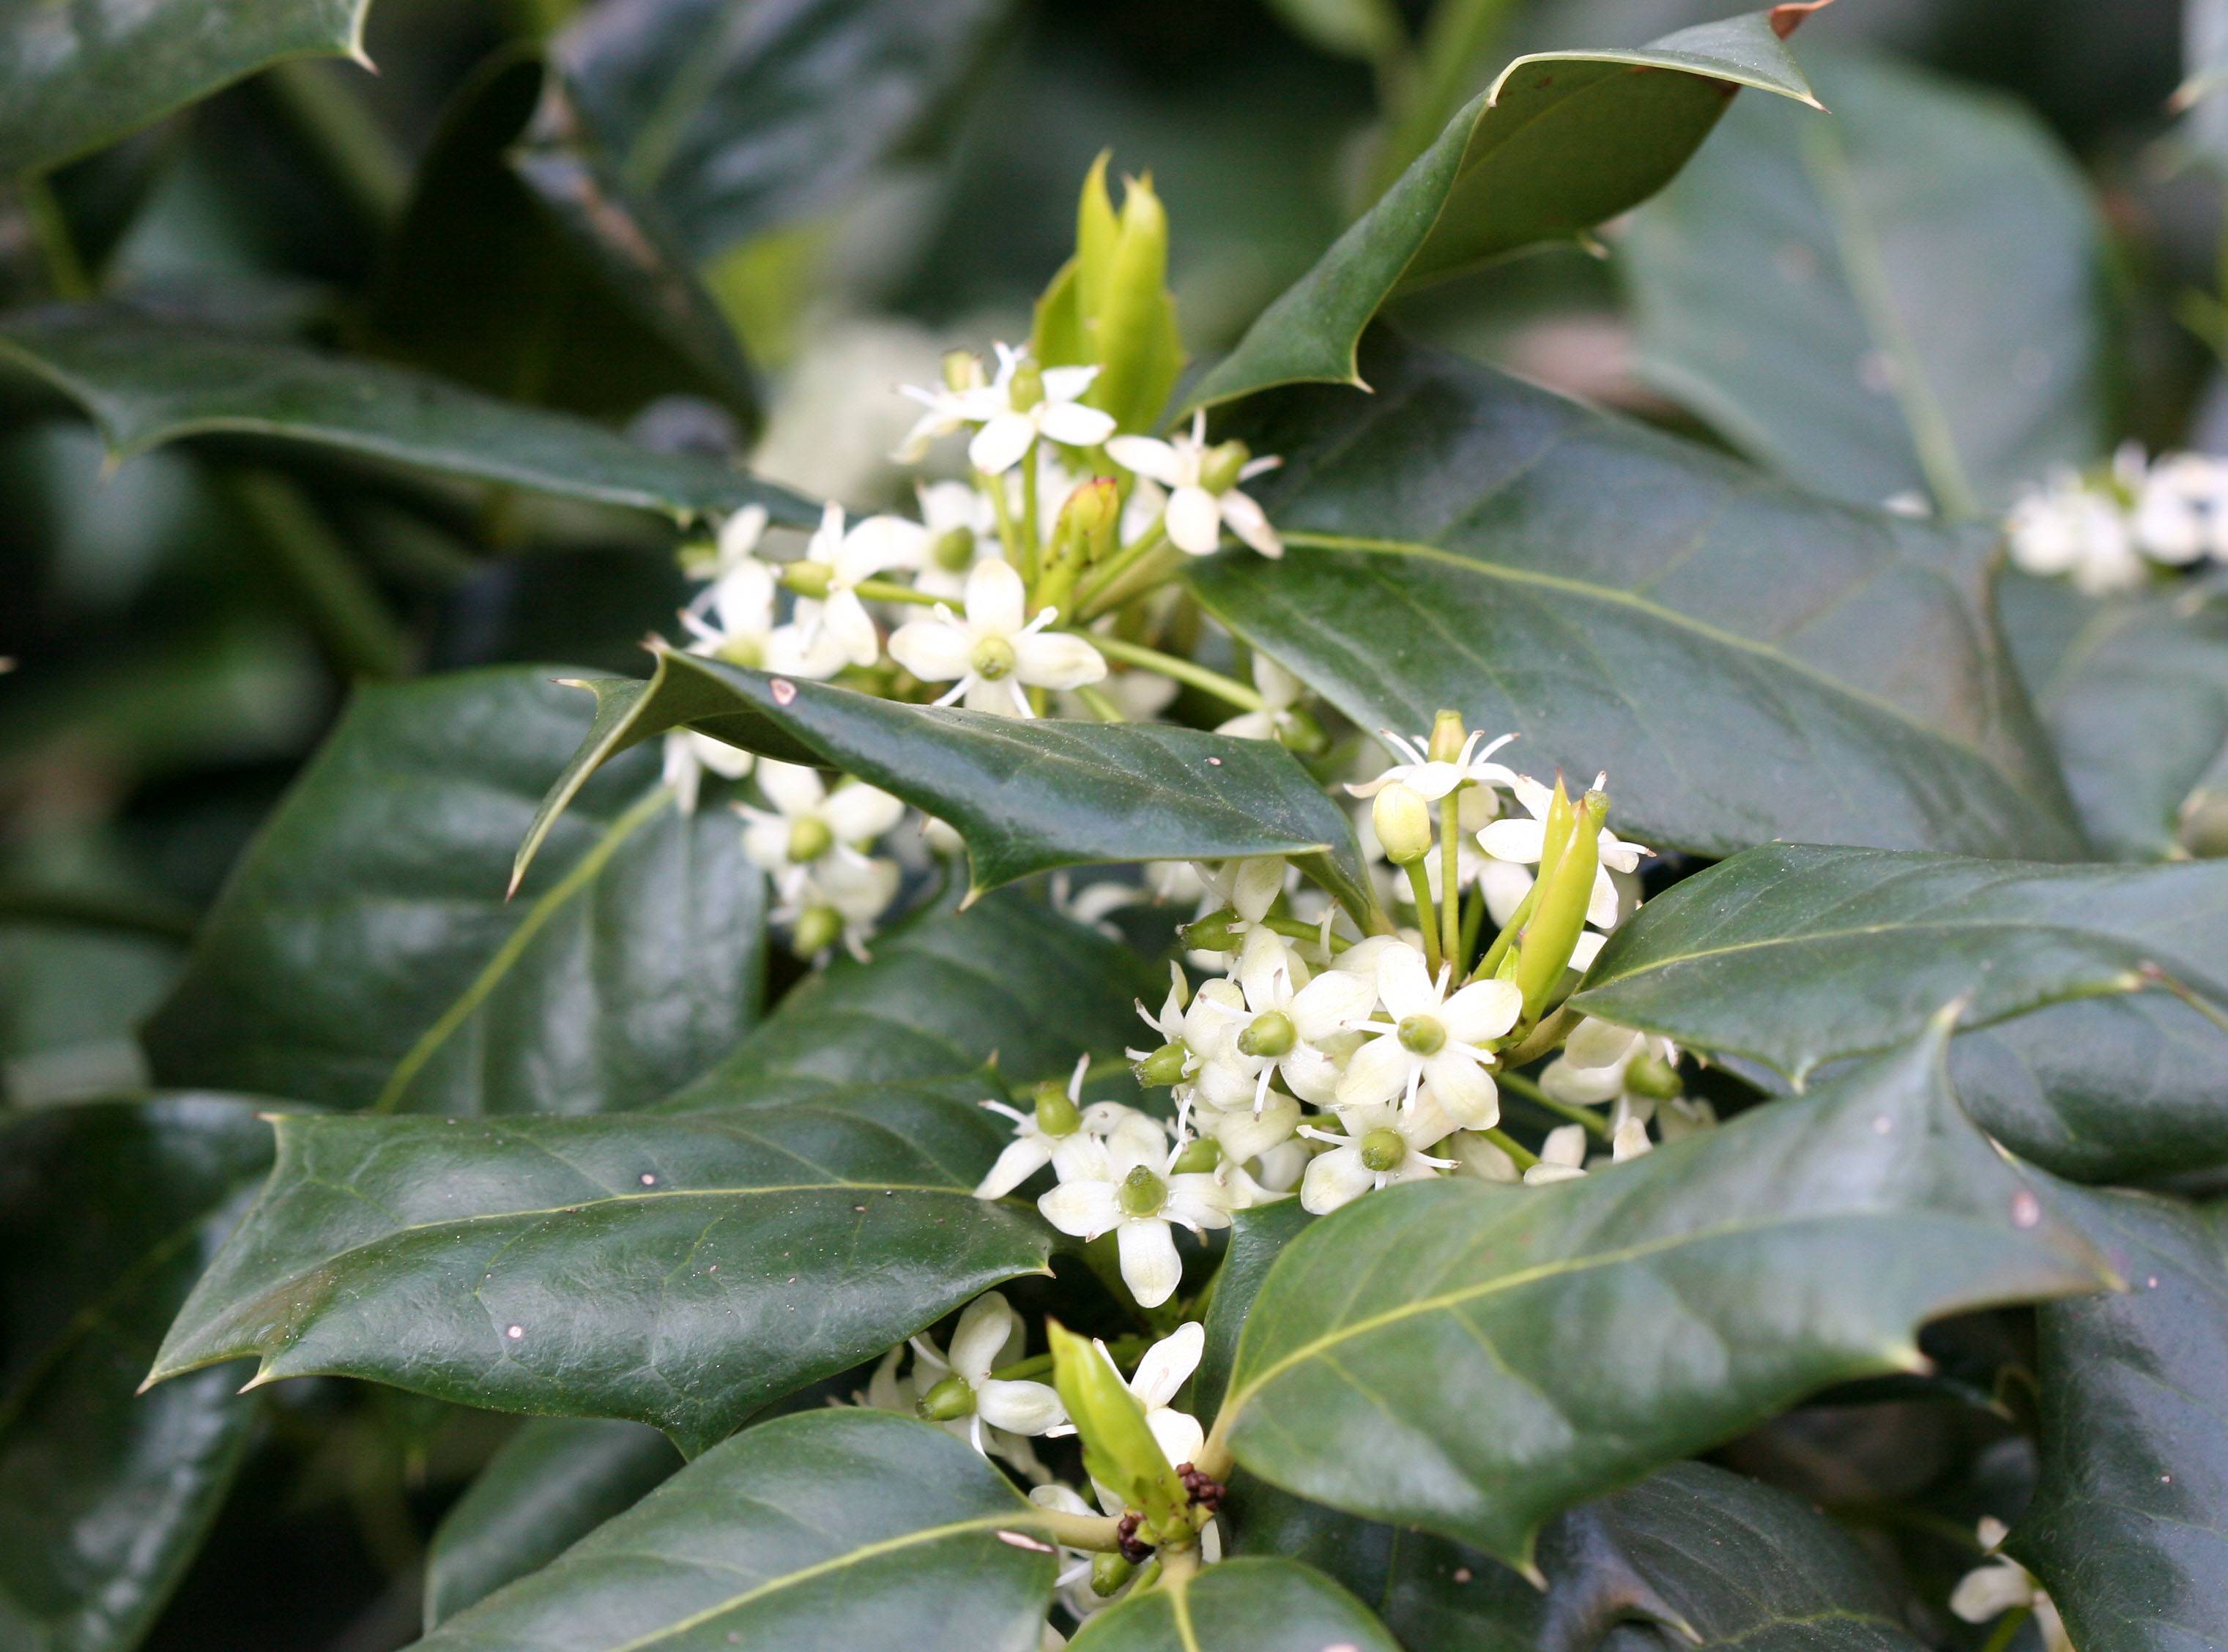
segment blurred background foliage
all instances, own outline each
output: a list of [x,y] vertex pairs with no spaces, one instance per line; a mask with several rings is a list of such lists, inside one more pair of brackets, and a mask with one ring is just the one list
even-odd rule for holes
[[[0,188],[0,304],[86,298],[408,362],[498,394],[608,420],[650,445],[746,457],[766,477],[866,508],[890,499],[906,403],[860,407],[859,385],[931,380],[946,344],[1025,335],[1030,303],[1071,242],[1075,184],[1099,150],[1155,180],[1175,226],[1173,279],[1194,362],[1213,359],[1459,103],[1518,50],[1630,44],[1742,9],[1736,0],[911,0],[906,51],[876,56],[811,17],[876,8],[726,0],[376,0],[365,42],[377,75],[343,61],[285,63],[47,174]],[[498,662],[548,661],[631,673],[685,594],[670,525],[639,514],[534,496],[242,435],[197,437],[112,467],[80,412],[27,372],[0,370],[0,1089],[21,1110],[142,1082],[132,1028],[168,989],[197,915],[357,681]],[[2001,97],[2089,180],[2111,242],[2110,428],[2085,439],[2212,446],[2228,415],[2215,350],[2220,208],[2204,128],[2166,112],[2185,67],[2177,0],[1844,0],[1805,29],[1802,54],[1829,93],[1835,53],[1880,51]],[[510,1423],[323,1379],[276,1389],[224,1514],[147,1644],[375,1652],[415,1632],[425,1544],[439,1515]],[[1711,440],[1711,428],[1642,364],[1623,225],[1598,248],[1540,252],[1402,301],[1399,323],[1457,349]],[[1829,1456],[1785,1429],[1747,1450],[1783,1481]],[[1976,304],[2027,276],[2008,257],[1964,289]]]

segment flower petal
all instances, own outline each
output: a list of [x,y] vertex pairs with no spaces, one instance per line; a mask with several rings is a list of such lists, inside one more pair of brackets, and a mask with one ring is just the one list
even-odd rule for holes
[[998,1159],[975,1190],[976,1198],[995,1200],[1003,1198],[1050,1162],[1053,1155],[1053,1139],[1034,1131],[1010,1143],[1002,1150]]
[[1337,1086],[1337,1100],[1341,1106],[1382,1105],[1405,1094],[1413,1059],[1393,1035],[1385,1035],[1372,1039],[1354,1054]]
[[1059,1231],[1089,1240],[1114,1228],[1123,1220],[1115,1184],[1096,1179],[1066,1181],[1039,1198],[1039,1213]]
[[1344,1147],[1322,1154],[1310,1162],[1303,1178],[1299,1201],[1306,1211],[1317,1215],[1331,1213],[1372,1188],[1375,1175],[1363,1162],[1358,1147]]
[[1104,680],[1108,673],[1107,663],[1084,637],[1065,633],[1041,631],[1011,637],[1016,660],[1015,676],[1025,684],[1060,690],[1072,689]]
[[1203,1447],[1206,1435],[1198,1419],[1188,1413],[1164,1408],[1148,1410],[1146,1423],[1171,1466],[1194,1463]]
[[1504,818],[1489,823],[1477,835],[1481,846],[1487,854],[1499,860],[1528,865],[1538,863],[1544,850],[1544,823],[1536,819]]
[[1178,484],[1178,460],[1175,449],[1167,442],[1149,437],[1124,435],[1110,438],[1104,444],[1108,456],[1122,467],[1169,488]]
[[1318,1041],[1354,1023],[1367,1020],[1375,1002],[1377,989],[1373,977],[1333,968],[1314,977],[1293,996],[1289,1008],[1299,1037],[1310,1042]]
[[906,805],[899,798],[867,784],[855,780],[836,786],[821,811],[821,816],[838,841],[848,844],[862,844],[893,829],[902,819]]
[[759,790],[783,816],[792,818],[816,814],[826,797],[818,772],[812,767],[768,759],[759,766],[757,782]]
[[1067,1419],[1057,1391],[1042,1382],[985,1380],[974,1382],[978,1415],[990,1426],[1025,1436],[1041,1435]]
[[1451,1040],[1473,1046],[1503,1036],[1514,1028],[1524,1008],[1521,990],[1513,980],[1489,980],[1473,983],[1455,992],[1437,1012]]
[[1025,621],[1026,591],[1017,570],[1002,560],[984,560],[970,569],[965,588],[964,605],[969,628],[979,637],[992,635],[1008,637],[1021,630]]
[[1046,400],[1054,404],[1072,403],[1087,391],[1101,369],[1097,364],[1047,367],[1041,371]]
[[1117,421],[1103,411],[1048,397],[1040,414],[1040,428],[1050,440],[1069,446],[1089,448],[1099,445],[1116,432]]
[[1182,1266],[1168,1223],[1153,1219],[1134,1219],[1122,1222],[1117,1238],[1121,1273],[1139,1307],[1151,1309],[1170,1299],[1181,1283]]
[[1131,1392],[1148,1410],[1168,1406],[1199,1365],[1204,1349],[1205,1332],[1202,1322],[1188,1322],[1146,1351],[1128,1383]]
[[977,470],[991,476],[1001,475],[1018,463],[1035,439],[1036,422],[1024,414],[1002,412],[988,420],[970,440],[968,450],[970,463]]
[[977,1297],[961,1312],[946,1357],[954,1372],[971,1384],[980,1384],[987,1376],[1018,1323],[1018,1316],[1002,1296],[994,1290]]
[[1405,944],[1386,949],[1378,961],[1377,989],[1389,1015],[1397,1021],[1412,1015],[1435,1014],[1440,1009],[1440,996],[1421,951]]
[[1499,1119],[1497,1089],[1490,1075],[1467,1050],[1450,1044],[1424,1062],[1425,1077],[1431,1094],[1450,1118],[1468,1128],[1481,1130],[1492,1128]]
[[1251,1084],[1245,1086],[1248,1093],[1239,1105],[1226,1109],[1207,1124],[1208,1130],[1230,1159],[1243,1163],[1290,1140],[1301,1121],[1302,1111],[1296,1099],[1272,1091],[1258,1115],[1255,1114],[1250,1104]]
[[1263,556],[1271,559],[1281,558],[1284,549],[1282,541],[1257,503],[1246,495],[1232,489],[1220,496],[1220,512],[1223,521],[1236,536]]
[[1205,555],[1215,551],[1220,541],[1221,511],[1218,499],[1204,489],[1194,485],[1175,488],[1170,495],[1164,514],[1168,538],[1180,549],[1191,555]]

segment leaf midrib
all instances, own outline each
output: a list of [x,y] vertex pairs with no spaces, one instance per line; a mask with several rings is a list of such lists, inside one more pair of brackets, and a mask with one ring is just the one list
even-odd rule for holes
[[1757,656],[1844,699],[1872,708],[1889,716],[1921,738],[1962,751],[1982,763],[2016,795],[2048,817],[2052,806],[2029,791],[2026,784],[1983,746],[1924,722],[1894,702],[1818,670],[1774,644],[1731,632],[1629,591],[1467,556],[1420,541],[1287,530],[1282,535],[1287,546],[1374,554],[1406,555],[1513,584],[1533,586],[1632,610],[1730,649]]

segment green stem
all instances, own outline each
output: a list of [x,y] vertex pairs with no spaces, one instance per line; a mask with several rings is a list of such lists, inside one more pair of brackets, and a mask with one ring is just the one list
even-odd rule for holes
[[1490,979],[1535,907],[1541,881],[1535,877],[1534,882],[1469,977],[1470,981]]
[[1495,1074],[1499,1086],[1513,1092],[1534,1105],[1567,1121],[1580,1124],[1594,1137],[1605,1142],[1611,1138],[1611,1131],[1605,1120],[1591,1110],[1555,1099],[1531,1078],[1515,1073],[1503,1072]]
[[861,599],[893,602],[932,607],[944,604],[947,599],[891,581],[869,579],[857,581],[852,588]]
[[400,217],[409,191],[409,169],[400,152],[340,76],[348,71],[311,60],[293,60],[273,65],[264,83],[346,195],[368,221],[383,227]]
[[1981,1649],[1981,1652],[2005,1652],[2019,1631],[2031,1615],[2032,1608],[2022,1606],[2014,1608],[2005,1613]]
[[94,296],[95,287],[77,247],[67,216],[43,173],[26,171],[17,177],[17,190],[55,297],[70,302],[83,301]]
[[1463,925],[1458,957],[1469,957],[1476,951],[1487,911],[1482,883],[1472,890],[1466,909]]
[[1022,482],[1021,520],[1019,525],[1021,552],[1017,566],[1025,585],[1033,585],[1037,580],[1040,536],[1040,480],[1035,446],[1032,445],[1021,458]]
[[224,478],[225,489],[235,508],[253,530],[253,538],[266,552],[272,572],[291,592],[328,657],[345,675],[386,680],[403,676],[408,669],[410,646],[375,586],[298,485],[276,473],[241,471]]
[[1506,1152],[1515,1163],[1520,1172],[1527,1170],[1541,1162],[1540,1157],[1499,1128],[1494,1127],[1476,1132]]
[[1457,969],[1464,954],[1461,951],[1461,893],[1459,885],[1459,857],[1460,852],[1458,798],[1461,789],[1459,785],[1443,798],[1439,805],[1441,867],[1441,918],[1443,957]]
[[1261,710],[1266,704],[1260,694],[1251,687],[1190,661],[1121,638],[1085,631],[1076,625],[1060,628],[1082,637],[1106,656],[1164,675],[1200,689],[1243,710]]
[[1081,591],[1081,598],[1086,605],[1165,540],[1164,522],[1156,518],[1155,523],[1128,546],[1118,548],[1112,556],[1092,569]]
[[1424,943],[1428,973],[1436,980],[1442,967],[1444,957],[1437,927],[1432,919],[1433,905],[1425,858],[1421,855],[1407,863],[1404,868],[1409,879],[1418,912],[1418,925]]
[[1018,527],[1013,515],[1002,478],[979,471],[974,472],[976,486],[990,501],[1000,541],[1008,559],[1019,567],[1021,560]]
[[1064,1547],[1090,1552],[1111,1553],[1118,1550],[1117,1521],[1115,1517],[1079,1514],[1037,1506],[1015,1520],[1015,1526],[1037,1526]]
[[[1322,932],[1320,925],[1313,925],[1296,919],[1272,916],[1261,920],[1264,925],[1275,932],[1302,940],[1315,941],[1321,939]],[[1335,955],[1348,949],[1353,944],[1344,938],[1333,933],[1329,942],[1329,950]]]
[[1095,686],[1086,685],[1075,690],[1078,697],[1101,723],[1121,723],[1127,720],[1124,714],[1107,695]]

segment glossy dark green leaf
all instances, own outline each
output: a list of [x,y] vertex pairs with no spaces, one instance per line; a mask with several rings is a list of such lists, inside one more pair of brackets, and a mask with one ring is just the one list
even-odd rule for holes
[[2007,634],[2058,755],[2071,792],[2092,842],[2114,858],[2152,860],[2176,854],[2183,806],[2228,749],[2228,591],[2196,583],[2167,593],[2091,599],[2066,582],[2012,573],[2000,586]]
[[97,305],[37,311],[0,323],[0,359],[35,373],[83,407],[118,461],[185,436],[229,433],[299,441],[483,482],[685,516],[761,503],[778,522],[810,526],[819,513],[805,501],[708,458],[648,450],[605,428],[567,415],[509,404],[413,371],[265,339],[236,336]]
[[1671,180],[1714,126],[1742,86],[1810,103],[1810,91],[1772,21],[1790,29],[1807,8],[1786,6],[1681,31],[1635,51],[1565,52],[1520,58],[1451,118],[1439,137],[1299,280],[1269,305],[1234,349],[1191,391],[1187,406],[1201,407],[1295,381],[1325,381],[1386,388],[1355,354],[1365,327],[1397,290],[1452,274],[1527,245],[1571,239],[1641,202]]
[[1867,503],[1913,493],[1955,515],[2001,503],[2058,463],[2087,464],[2109,445],[2110,381],[2103,227],[2084,179],[2039,118],[2014,100],[1872,58],[1821,54],[1807,63],[1831,120],[1766,99],[1742,99],[1688,170],[1638,215],[1620,247],[1637,316],[1641,372],[1750,452],[1820,492]]
[[598,688],[598,712],[585,745],[554,786],[518,854],[522,870],[580,781],[609,755],[682,723],[736,745],[792,761],[802,757],[861,778],[949,823],[966,839],[976,894],[1040,871],[1072,864],[1290,854],[1308,857],[1349,891],[1358,887],[1360,861],[1349,818],[1292,755],[1279,746],[1162,724],[1023,720],[956,708],[906,705],[813,682],[789,680],[666,650],[649,685]]
[[1230,1559],[1183,1582],[1130,1597],[1090,1618],[1071,1642],[1076,1652],[1324,1652],[1341,1646],[1356,1652],[1401,1652],[1389,1630],[1346,1591],[1310,1566],[1284,1558]]
[[117,139],[245,75],[284,59],[316,55],[364,57],[361,33],[369,0],[235,0],[216,28],[198,0],[96,0],[92,3],[53,4],[47,0],[10,0],[0,10],[0,176],[46,168]]
[[449,1119],[291,1115],[278,1119],[278,1160],[269,1187],[183,1308],[155,1366],[157,1380],[248,1354],[259,1358],[258,1381],[317,1373],[362,1376],[458,1403],[533,1412],[629,1418],[663,1427],[687,1451],[701,1451],[771,1400],[879,1353],[1002,1280],[1042,1269],[1051,1235],[1026,1205],[972,1197],[1007,1135],[998,1121],[967,1103],[891,1088],[869,1110],[804,1104],[677,1117]]
[[2071,1001],[1962,1034],[1952,1044],[1950,1065],[1954,1089],[1976,1123],[2018,1156],[2060,1175],[2089,1183],[2148,1181],[2228,1165],[2228,1033],[2189,1005],[2161,992]]
[[437,1527],[426,1557],[424,1617],[427,1630],[508,1584],[540,1570],[579,1540],[631,1507],[672,1475],[683,1461],[666,1436],[644,1425],[608,1418],[545,1418],[530,1419],[483,1469]]
[[138,1644],[184,1571],[225,1494],[246,1446],[253,1405],[227,1372],[203,1373],[145,1398],[134,1393],[165,1328],[270,1160],[268,1131],[247,1103],[211,1096],[171,1095],[147,1100],[91,1103],[14,1117],[0,1132],[0,1644],[51,1652],[121,1652]]
[[1210,1418],[1220,1408],[1244,1325],[1271,1267],[1288,1244],[1311,1226],[1315,1219],[1292,1197],[1235,1213],[1222,1264],[1216,1275],[1205,1322],[1206,1338],[1200,1361],[1194,1377],[1191,1407]]
[[567,89],[536,54],[509,52],[489,62],[458,91],[423,162],[410,204],[390,240],[368,323],[377,348],[496,396],[599,416],[625,416],[662,394],[689,394],[722,403],[749,426],[759,411],[752,375],[730,329],[659,224],[633,203],[582,126]]
[[2044,1582],[2082,1652],[2196,1652],[2228,1642],[2228,1205],[2196,1207],[2126,1193],[2058,1188],[2052,1203],[2109,1254],[2129,1284],[2127,1293],[2046,1307],[2040,1315],[2041,1477],[2007,1547]]
[[965,1443],[918,1420],[848,1408],[784,1418],[750,1430],[707,1455],[550,1565],[452,1619],[417,1645],[417,1652],[618,1652],[655,1646],[688,1652],[744,1646],[792,1652],[850,1652],[899,1645],[920,1652],[1034,1652],[1055,1573],[1055,1551],[1032,1534],[1034,1509]]
[[1116,1053],[1139,1036],[1136,1002],[1166,994],[1167,974],[1132,951],[1016,892],[993,895],[962,912],[932,910],[875,938],[869,962],[842,958],[800,984],[715,1069],[667,1102],[664,1111],[824,1098],[892,1082],[937,1080],[976,1074],[994,1062],[1002,1080],[1018,1085],[1069,1075],[1079,1055]]
[[1918,1366],[1915,1325],[1963,1309],[2095,1289],[2108,1275],[2078,1233],[2055,1221],[1956,1107],[1940,1071],[1947,1027],[1939,1021],[1921,1038],[1803,1099],[1763,1108],[1628,1164],[1547,1188],[1450,1181],[1406,1186],[1362,1199],[1295,1239],[1275,1265],[1247,1322],[1221,1423],[1239,1463],[1286,1489],[1345,1510],[1439,1532],[1515,1563],[1529,1563],[1538,1527],[1560,1510],[1732,1435],[1831,1381]]
[[597,779],[551,841],[552,861],[515,900],[503,899],[509,859],[549,773],[574,740],[573,696],[541,668],[499,668],[364,690],[264,829],[208,920],[181,983],[146,1029],[145,1044],[164,1082],[212,1085],[345,1107],[454,1113],[604,1111],[655,1101],[706,1071],[753,1022],[765,972],[765,880],[743,857],[735,822],[717,808],[683,818],[659,782],[655,753],[637,753]]
[[560,40],[557,55],[576,83],[582,108],[614,151],[625,182],[647,195],[678,226],[698,258],[708,258],[747,238],[836,204],[887,155],[921,134],[977,61],[1008,10],[1008,0],[807,0],[778,7],[750,6],[735,0],[652,0],[591,7]]
[[1647,905],[1603,950],[1575,1002],[1591,1014],[1665,1033],[1692,1047],[1754,1059],[1798,1081],[1821,1060],[1880,1047],[1908,1037],[1953,997],[1963,1001],[1962,1024],[1982,1025],[2063,1000],[2136,990],[2147,964],[2217,1002],[2228,1002],[2228,864],[2050,866],[1890,851],[1777,844],[1759,847],[1695,875]]
[[1988,539],[1816,501],[1694,445],[1612,419],[1489,369],[1384,338],[1366,356],[1376,396],[1341,389],[1290,390],[1248,407],[1240,429],[1258,451],[1284,454],[1287,466],[1258,486],[1290,549],[1281,561],[1231,555],[1197,565],[1189,576],[1202,601],[1367,729],[1426,730],[1439,707],[1459,708],[1473,726],[1523,735],[1503,759],[1541,776],[1608,770],[1617,830],[1649,844],[1719,856],[1773,837],[2060,858],[2080,852],[2063,789],[1987,615]]

